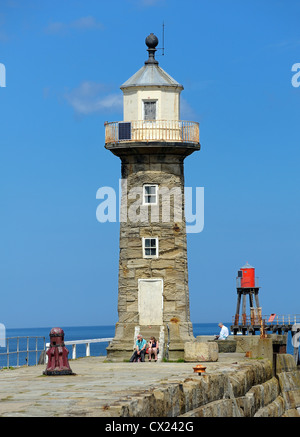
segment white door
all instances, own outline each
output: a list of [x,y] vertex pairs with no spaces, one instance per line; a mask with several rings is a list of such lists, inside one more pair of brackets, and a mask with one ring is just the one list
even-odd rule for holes
[[139,325],[162,325],[163,319],[163,279],[139,279],[138,288],[138,299],[139,321]]

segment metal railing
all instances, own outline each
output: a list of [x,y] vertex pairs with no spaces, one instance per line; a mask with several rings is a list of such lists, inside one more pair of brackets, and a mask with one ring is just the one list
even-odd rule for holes
[[199,123],[190,121],[172,120],[135,120],[128,122],[113,122],[105,123],[105,144],[124,142],[149,142],[154,141],[171,142],[194,143],[199,143]]
[[[0,352],[0,368],[19,367],[25,365],[37,365],[39,361],[39,355],[46,352],[50,347],[50,343],[45,343],[45,337],[39,336],[35,336],[31,337],[27,336],[21,337],[6,337],[6,352]],[[90,356],[90,343],[96,343],[111,342],[114,338],[101,338],[99,339],[78,340],[66,341],[64,342],[65,346],[72,346],[72,359],[76,359],[76,345],[86,344],[85,356]],[[31,364],[30,362],[30,357],[35,353],[35,358]],[[47,364],[48,357],[45,353],[45,361]],[[43,347],[39,347],[39,342],[42,342]],[[14,356],[14,360],[10,359]],[[34,341],[34,346],[31,345]],[[25,356],[21,357],[22,353]]]
[[[93,343],[109,342],[113,340],[113,338],[102,338],[98,339],[79,340],[65,341],[64,342],[65,346],[72,346],[72,359],[76,359],[76,346],[81,344],[85,344],[86,345],[86,349],[85,356],[90,356],[90,344]],[[50,347],[50,343],[46,343],[46,352]],[[48,357],[46,354],[46,364],[48,361]]]
[[[0,368],[7,367],[19,367],[23,365],[30,365],[30,357],[35,353],[35,365],[39,364],[38,363],[38,353],[44,352],[46,347],[45,337],[39,336],[35,336],[31,337],[27,336],[23,336],[19,337],[6,337],[6,352],[0,353],[0,357],[3,364],[2,365],[0,361]],[[42,342],[44,348],[39,348],[39,342]],[[24,354],[23,362],[20,362],[21,354]],[[9,359],[11,358],[16,358],[13,360]],[[6,357],[6,364],[5,361],[5,355]],[[4,356],[4,360],[1,359]],[[31,344],[34,343],[34,346]]]
[[[282,315],[272,314],[270,315],[262,315],[261,318],[265,326],[272,326],[276,325],[281,326],[292,325],[300,322],[300,315],[296,314],[297,315]],[[248,315],[244,316],[240,314],[237,322],[236,315],[233,319],[233,323],[247,326],[254,325],[259,325],[260,321],[258,317],[254,318]]]

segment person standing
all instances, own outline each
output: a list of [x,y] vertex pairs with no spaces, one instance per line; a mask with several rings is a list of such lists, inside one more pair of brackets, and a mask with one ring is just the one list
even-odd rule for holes
[[145,360],[146,347],[147,343],[145,339],[144,340],[142,336],[140,333],[137,337],[136,345],[136,349],[133,354],[131,358],[130,357],[130,362],[137,361],[140,357],[143,363]]

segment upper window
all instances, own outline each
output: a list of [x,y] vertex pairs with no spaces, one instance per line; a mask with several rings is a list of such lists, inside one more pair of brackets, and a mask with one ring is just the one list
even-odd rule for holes
[[143,257],[146,258],[157,258],[158,256],[158,238],[143,238]]
[[156,120],[156,101],[144,101],[144,120]]
[[143,204],[146,205],[153,204],[157,204],[157,192],[158,186],[156,185],[152,185],[148,184],[150,185],[144,185],[143,188]]

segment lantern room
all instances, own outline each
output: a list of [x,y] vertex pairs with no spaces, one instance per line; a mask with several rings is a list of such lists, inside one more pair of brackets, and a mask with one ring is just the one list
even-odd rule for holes
[[159,66],[158,62],[155,58],[156,47],[158,43],[157,37],[152,33],[146,39],[147,50],[149,54],[149,58],[145,62],[144,66],[140,69],[121,86],[123,94],[123,121],[143,120],[145,121],[154,120],[180,120],[180,94],[184,87],[176,81]]
[[178,145],[182,144],[188,146],[184,149],[200,150],[199,137],[199,125],[197,122],[180,120],[180,95],[183,89],[182,85],[174,79],[158,65],[158,61],[155,58],[156,47],[159,43],[157,38],[152,32],[145,40],[149,57],[144,63],[142,67],[125,82],[120,87],[123,93],[123,121],[105,123],[105,144],[107,148],[113,151],[113,148],[121,146],[123,147],[125,143],[150,143],[161,142]]

